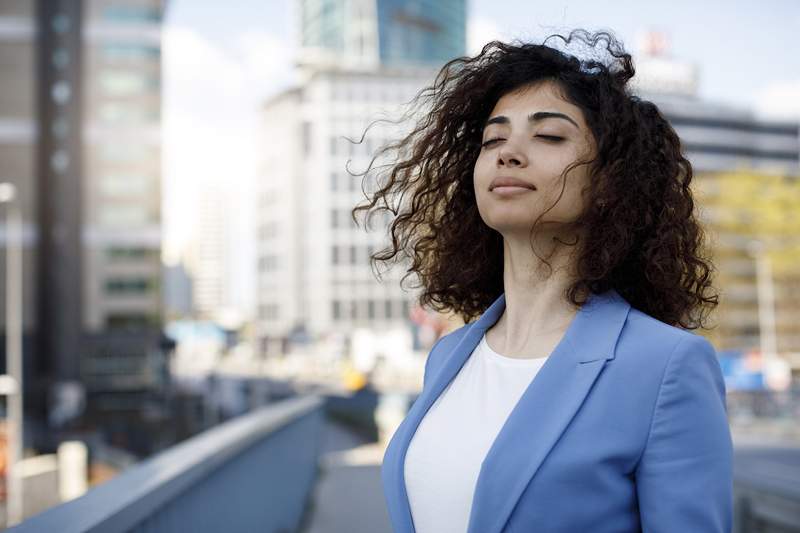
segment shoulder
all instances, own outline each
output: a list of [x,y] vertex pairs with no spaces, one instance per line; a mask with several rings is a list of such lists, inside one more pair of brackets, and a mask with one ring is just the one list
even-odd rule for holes
[[661,386],[677,381],[685,383],[702,378],[705,383],[718,390],[724,386],[716,351],[711,342],[700,334],[664,323],[641,311],[631,308],[618,340],[613,363],[630,369],[641,376],[649,375],[658,380]]
[[687,350],[698,349],[715,353],[713,346],[705,337],[697,333],[667,324],[637,309],[631,307],[618,340],[618,350],[640,352],[645,351],[653,357],[668,358],[675,352],[683,352]]

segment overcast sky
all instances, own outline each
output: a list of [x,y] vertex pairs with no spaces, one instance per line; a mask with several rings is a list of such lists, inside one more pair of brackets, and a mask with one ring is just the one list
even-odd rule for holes
[[[193,223],[194,196],[202,182],[224,180],[236,194],[230,220],[233,227],[233,299],[241,305],[251,306],[255,261],[252,238],[254,234],[252,196],[257,158],[258,106],[264,99],[293,83],[292,63],[298,39],[296,1],[282,0],[170,0],[164,27],[164,218],[165,259],[172,261],[186,242]],[[666,33],[671,57],[694,64],[699,68],[699,96],[706,99],[750,108],[762,116],[800,121],[800,60],[795,39],[800,29],[800,0],[766,0],[747,2],[673,0],[667,1],[616,0],[608,3],[595,0],[548,1],[522,0],[468,0],[468,53],[473,54],[488,40],[534,39],[576,27],[613,30],[636,60],[638,34],[651,29]]]

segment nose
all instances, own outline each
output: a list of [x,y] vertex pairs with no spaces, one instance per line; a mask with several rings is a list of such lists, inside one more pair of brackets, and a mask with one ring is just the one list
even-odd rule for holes
[[522,167],[527,166],[527,159],[523,153],[515,148],[511,143],[506,141],[498,152],[498,159],[497,164],[501,167]]

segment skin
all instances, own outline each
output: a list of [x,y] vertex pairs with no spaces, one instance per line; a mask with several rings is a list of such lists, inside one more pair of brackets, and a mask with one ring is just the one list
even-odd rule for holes
[[[579,159],[591,158],[596,150],[594,140],[580,108],[565,100],[554,81],[545,81],[502,95],[488,117],[506,116],[508,124],[490,124],[483,131],[482,142],[497,139],[482,148],[474,168],[473,181],[478,210],[484,222],[504,237],[504,284],[506,307],[498,322],[486,331],[487,341],[493,350],[512,358],[536,358],[548,356],[561,339],[578,310],[564,298],[564,291],[576,278],[574,266],[583,237],[570,224],[584,211],[590,178],[587,165],[580,165],[567,173],[565,186],[562,174],[569,165]],[[490,184],[497,176],[512,176],[533,184],[538,190],[504,197],[490,191]],[[530,122],[529,115],[541,111],[562,113],[573,120],[577,126],[564,119],[550,118]],[[530,232],[535,220],[552,205],[556,204],[539,222],[536,233],[532,238]],[[565,246],[553,241],[555,237],[574,244],[576,236],[581,238],[578,246]],[[542,260],[534,254],[532,247],[553,266],[552,275]],[[560,142],[543,136],[561,137]]]

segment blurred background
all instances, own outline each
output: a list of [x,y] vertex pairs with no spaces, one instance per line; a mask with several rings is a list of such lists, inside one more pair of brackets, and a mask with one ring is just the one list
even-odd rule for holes
[[721,300],[710,331],[697,331],[715,344],[726,381],[729,419],[736,449],[736,526],[738,531],[800,531],[800,60],[793,43],[800,26],[800,3],[790,0],[692,2],[454,0],[0,0],[0,354],[0,522],[25,531],[129,531],[147,522],[154,531],[215,531],[390,532],[380,479],[380,464],[386,444],[421,389],[424,361],[435,340],[464,323],[416,305],[416,292],[400,285],[402,264],[375,277],[367,257],[387,244],[387,217],[367,231],[351,220],[349,211],[364,198],[360,175],[380,147],[400,137],[411,124],[379,122],[355,145],[369,123],[397,117],[447,60],[478,51],[488,40],[539,39],[577,27],[612,30],[635,57],[637,92],[657,104],[681,137],[695,172],[693,188],[710,237]]

